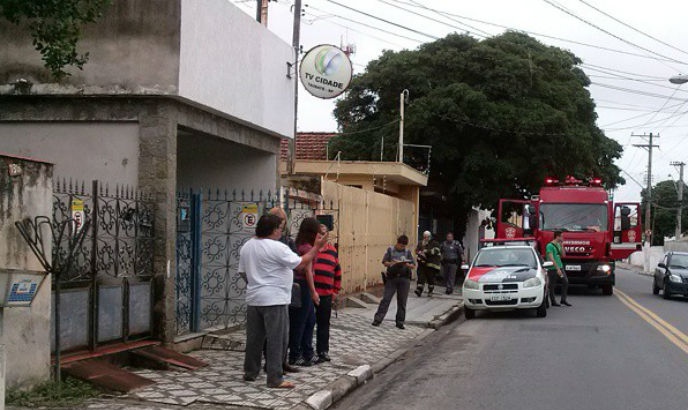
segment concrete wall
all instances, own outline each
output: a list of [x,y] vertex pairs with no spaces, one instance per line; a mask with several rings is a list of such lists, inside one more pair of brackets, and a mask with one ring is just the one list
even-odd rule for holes
[[4,43],[0,50],[0,84],[12,82],[18,78],[26,78],[37,84],[38,93],[63,93],[79,89],[86,94],[135,93],[176,94],[178,88],[180,7],[179,1],[159,0],[121,0],[112,2],[101,21],[86,28],[78,47],[81,52],[89,51],[90,57],[83,70],[69,69],[71,76],[65,79],[61,87],[54,86],[41,88],[38,84],[44,84],[53,82],[33,46],[27,30],[10,24],[3,20],[0,23],[0,36]]
[[295,78],[286,78],[287,62],[294,62],[294,53],[290,46],[227,0],[182,0],[179,95],[227,114],[239,120],[253,124],[283,136],[293,137],[294,125],[293,107]]
[[292,47],[226,0],[119,0],[113,2],[100,22],[87,27],[78,46],[79,51],[90,53],[90,59],[83,69],[67,69],[72,74],[57,85],[50,76],[34,47],[27,30],[0,19],[0,37],[3,41],[0,53],[0,95],[14,95],[14,81],[20,78],[33,82],[32,94],[105,95],[145,94],[178,96],[244,124],[275,135],[293,137],[294,119],[293,113],[294,79],[286,78],[287,63],[294,60]]
[[[42,271],[42,267],[22,238],[14,225],[15,221],[43,215],[48,216],[52,215],[52,165],[4,156],[0,156],[0,225],[0,268],[10,269]],[[5,344],[6,354],[6,380],[8,387],[25,386],[48,379],[50,371],[50,278],[46,278],[31,307],[4,308],[3,316],[3,331],[0,337],[0,344]],[[7,170],[10,163],[19,165],[24,173],[18,176],[9,176]],[[49,253],[50,243],[46,243]]]
[[183,189],[189,188],[224,189],[231,191],[235,189],[239,192],[243,189],[247,193],[254,189],[256,196],[260,190],[275,193],[276,189],[277,162],[275,154],[255,149],[218,138],[204,135],[180,133],[177,148],[177,187]]
[[118,183],[137,187],[139,153],[138,124],[134,122],[113,123],[109,122],[10,122],[6,123],[0,122],[0,152],[25,157],[37,158],[54,164],[54,176],[61,178],[72,178],[89,183],[94,179],[109,183],[111,187]]
[[473,208],[470,213],[466,225],[466,231],[462,241],[465,248],[465,256],[468,263],[470,263],[477,252],[479,248],[479,233],[480,223],[491,215],[491,211],[487,210]]

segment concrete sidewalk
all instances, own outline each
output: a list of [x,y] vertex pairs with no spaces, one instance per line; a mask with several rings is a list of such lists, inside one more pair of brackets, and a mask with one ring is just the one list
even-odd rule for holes
[[463,303],[460,295],[444,295],[444,288],[439,287],[433,297],[417,297],[412,292],[408,299],[406,329],[400,330],[395,327],[396,299],[392,300],[385,322],[379,327],[370,326],[377,306],[374,296],[366,296],[360,307],[349,307],[332,314],[330,362],[302,368],[299,373],[288,374],[287,379],[296,383],[296,389],[267,389],[264,372],[256,382],[243,382],[243,343],[245,335],[239,332],[219,337],[208,336],[203,349],[190,354],[210,365],[192,372],[182,371],[159,371],[144,369],[132,369],[136,374],[155,380],[156,384],[129,394],[94,400],[74,409],[145,409],[150,410],[238,408],[267,409],[324,409],[383,369],[435,329],[459,316]]

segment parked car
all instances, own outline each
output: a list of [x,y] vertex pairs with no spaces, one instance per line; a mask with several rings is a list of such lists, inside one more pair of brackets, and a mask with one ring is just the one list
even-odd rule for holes
[[652,290],[653,294],[657,295],[662,290],[664,299],[670,299],[673,294],[679,294],[688,297],[688,252],[683,252],[671,251],[666,253],[661,261],[655,270],[653,281]]
[[530,246],[517,246],[510,245],[480,248],[470,268],[464,264],[464,269],[469,269],[463,285],[464,311],[466,319],[474,318],[477,310],[500,311],[518,309],[531,309],[535,311],[538,317],[545,317],[547,313],[547,277],[545,268],[551,266],[553,262],[543,262],[534,248]]

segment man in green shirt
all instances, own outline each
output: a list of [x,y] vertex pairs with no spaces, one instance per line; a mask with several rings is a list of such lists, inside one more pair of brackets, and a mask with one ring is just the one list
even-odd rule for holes
[[552,306],[561,306],[555,301],[554,288],[558,280],[561,282],[561,304],[567,306],[572,306],[567,300],[567,294],[569,282],[561,259],[564,254],[563,245],[563,235],[561,231],[555,231],[553,240],[546,245],[546,258],[554,264],[548,271],[549,285],[549,295]]

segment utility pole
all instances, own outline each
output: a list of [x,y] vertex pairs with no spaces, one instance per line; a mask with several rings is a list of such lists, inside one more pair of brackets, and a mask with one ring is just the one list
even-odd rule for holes
[[[648,138],[648,144],[633,144],[634,147],[644,148],[648,150],[647,186],[646,188],[647,192],[647,197],[645,213],[645,233],[651,232],[651,221],[650,223],[651,215],[652,189],[652,154],[653,148],[658,148],[658,145],[653,145],[653,137],[659,138],[659,135],[653,135],[653,133],[639,135],[633,134],[630,136]],[[651,238],[647,238],[648,242],[651,243]]]
[[683,202],[683,185],[684,187],[683,178],[683,174],[684,168],[686,164],[684,162],[674,161],[669,164],[676,167],[679,167],[679,179],[677,191],[678,197],[678,205],[677,216],[676,229],[675,236],[677,241],[680,240],[682,229],[681,225]]
[[409,91],[405,88],[400,95],[400,119],[399,134],[398,151],[399,155],[398,162],[403,164],[404,160],[403,154],[404,138],[403,132],[404,134],[404,109],[405,103],[408,101]]
[[[648,138],[648,144],[633,144],[634,147],[644,148],[648,150],[647,189],[647,196],[645,212],[645,236],[646,241],[643,247],[644,267],[645,272],[651,272],[650,259],[650,252],[652,244],[652,235],[651,214],[652,192],[652,154],[653,148],[660,146],[652,144],[654,135],[651,132],[649,135],[645,134],[641,135],[631,134],[631,136],[646,138]],[[660,135],[656,135],[657,139]]]
[[295,0],[293,8],[294,17],[293,22],[293,29],[292,44],[294,52],[294,61],[293,65],[294,73],[293,77],[294,79],[294,133],[293,137],[289,142],[289,152],[288,171],[289,175],[293,175],[295,170],[296,154],[297,123],[298,119],[298,99],[299,81],[298,66],[300,51],[300,24],[302,9],[302,0]]

